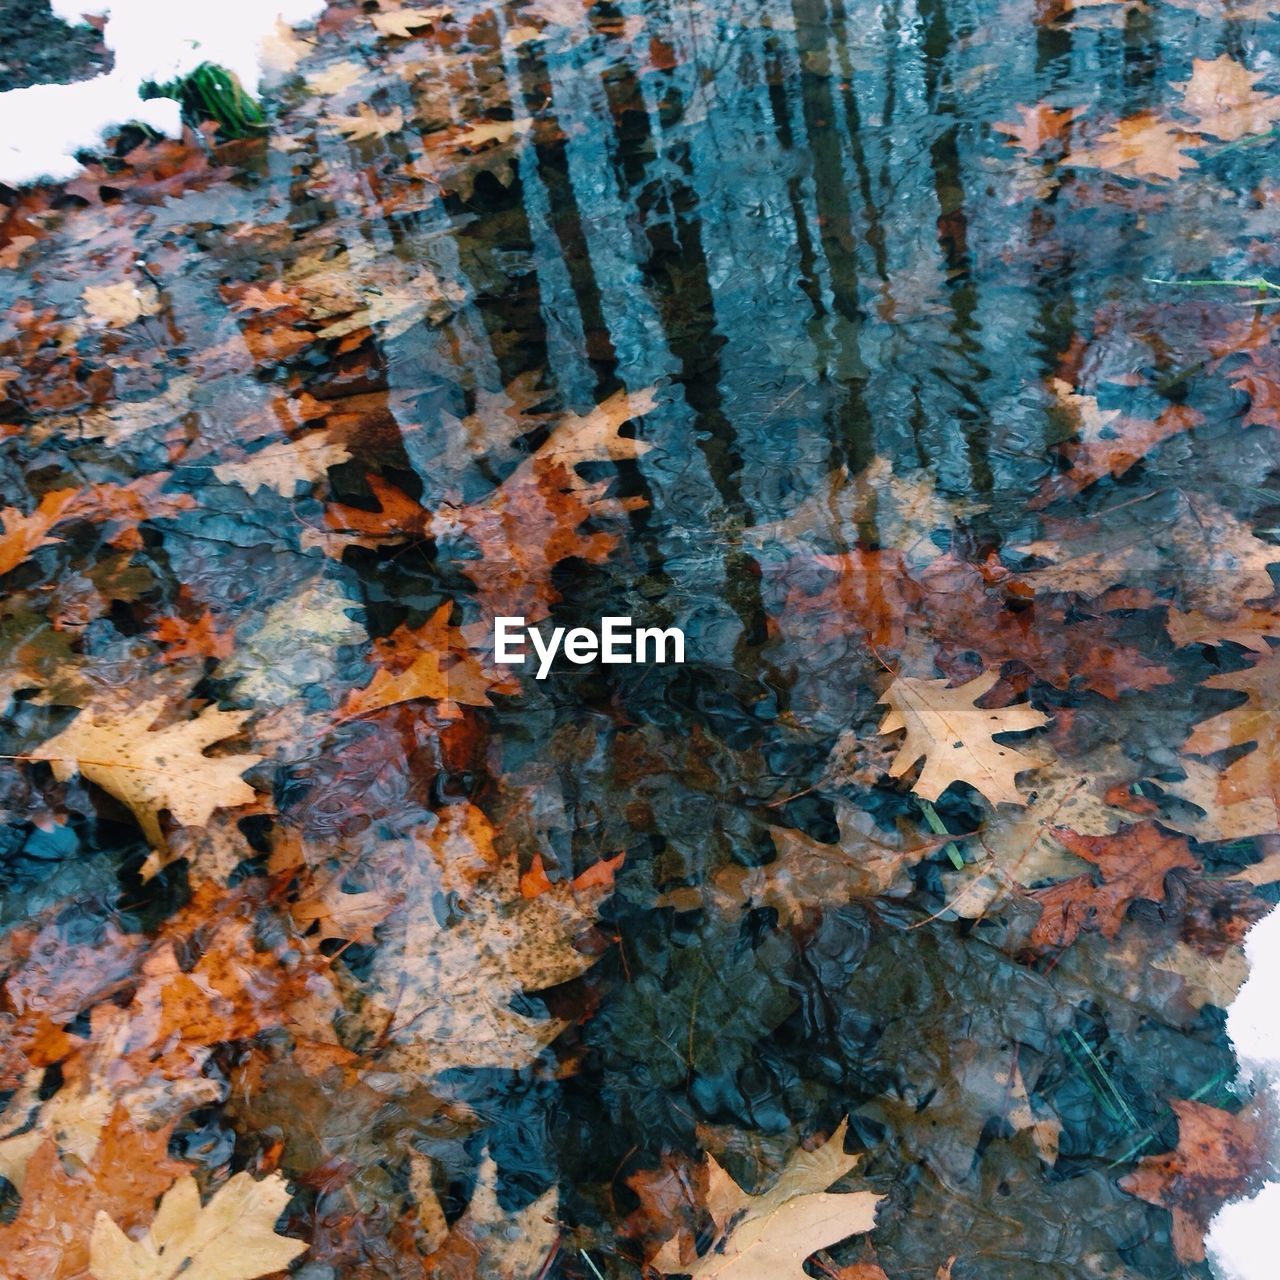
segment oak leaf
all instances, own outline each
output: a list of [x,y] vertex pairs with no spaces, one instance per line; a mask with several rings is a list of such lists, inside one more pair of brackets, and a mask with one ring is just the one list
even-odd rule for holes
[[422,1260],[423,1275],[473,1277],[477,1280],[531,1280],[539,1274],[558,1241],[558,1194],[554,1187],[515,1213],[504,1211],[497,1200],[497,1170],[491,1155],[485,1154],[469,1204],[440,1247]]
[[1197,131],[1228,141],[1234,141],[1248,135],[1269,132],[1280,119],[1280,96],[1259,93],[1253,86],[1263,73],[1252,73],[1227,53],[1215,59],[1194,59],[1192,76],[1186,83],[1173,86],[1183,91],[1182,110],[1197,118]]
[[1204,422],[1203,414],[1185,405],[1172,405],[1153,420],[1122,418],[1100,431],[1098,437],[1064,445],[1062,452],[1069,464],[1069,470],[1056,474],[1046,481],[1036,499],[1030,505],[1033,510],[1055,500],[1081,491],[1105,476],[1119,478],[1145,457],[1157,444],[1198,427]]
[[372,14],[371,19],[372,24],[381,35],[390,37],[411,38],[415,32],[436,25],[452,16],[451,10],[442,6],[428,9],[414,8],[406,8]]
[[160,661],[171,663],[186,658],[194,658],[219,660],[227,658],[232,652],[233,642],[231,634],[221,629],[216,615],[206,608],[195,621],[179,616],[173,616],[160,619],[150,634],[164,647]]
[[878,730],[881,734],[907,731],[889,775],[900,778],[923,758],[926,763],[912,789],[926,800],[937,800],[955,781],[967,782],[992,803],[1026,804],[1015,783],[1016,775],[1037,763],[1009,746],[994,742],[995,735],[1032,730],[1046,725],[1049,718],[1026,703],[1000,708],[979,708],[974,705],[999,679],[998,671],[991,670],[958,687],[949,687],[946,680],[898,677],[879,700],[890,707]]
[[48,1137],[35,1149],[26,1168],[21,1207],[10,1225],[0,1226],[0,1270],[9,1280],[83,1280],[88,1274],[91,1235],[96,1213],[107,1212],[132,1227],[145,1218],[157,1196],[188,1168],[167,1156],[172,1124],[152,1130],[140,1128],[122,1108],[116,1108],[103,1128],[93,1160],[87,1163],[60,1155],[57,1142]]
[[77,772],[130,807],[151,845],[162,850],[166,843],[160,827],[160,814],[167,810],[178,824],[199,826],[207,822],[215,809],[249,804],[255,800],[255,792],[240,775],[262,757],[253,754],[207,757],[204,749],[238,732],[250,713],[205,707],[196,718],[157,729],[151,727],[164,709],[165,699],[157,697],[128,710],[106,705],[85,707],[69,727],[31,752],[30,758],[50,762],[56,778],[63,782]]
[[845,1121],[825,1144],[811,1151],[800,1150],[790,1160],[772,1187],[761,1195],[751,1195],[738,1186],[712,1155],[707,1157],[708,1184],[707,1207],[717,1234],[701,1256],[691,1256],[688,1238],[672,1237],[652,1260],[653,1267],[666,1274],[688,1273],[695,1280],[800,1280],[806,1259],[817,1251],[873,1229],[880,1196],[865,1191],[832,1193],[825,1190],[856,1167],[859,1157],[844,1154]]
[[111,327],[123,327],[142,317],[156,314],[160,306],[159,296],[155,287],[149,284],[139,287],[127,281],[122,281],[116,284],[107,286],[86,286],[83,292],[86,313],[91,317]]
[[1183,171],[1198,168],[1197,162],[1184,154],[1186,149],[1203,144],[1200,138],[1149,112],[1143,112],[1118,122],[1116,126],[1086,149],[1069,153],[1063,162],[1070,166],[1099,168],[1127,176],[1156,177],[1175,180],[1181,177]]
[[304,1242],[276,1234],[273,1226],[291,1197],[282,1176],[276,1173],[258,1182],[243,1171],[228,1179],[202,1208],[196,1181],[189,1175],[178,1180],[163,1196],[148,1232],[139,1240],[130,1239],[106,1211],[98,1211],[91,1240],[91,1270],[96,1280],[222,1280],[253,1280],[284,1268],[309,1247]]
[[47,535],[79,493],[74,489],[61,489],[44,494],[34,512],[28,516],[11,507],[0,509],[0,520],[3,524],[3,530],[0,534],[0,574],[8,573],[28,558],[38,547],[59,541]]
[[1199,866],[1189,849],[1186,839],[1165,833],[1152,821],[1099,837],[1085,836],[1061,827],[1054,829],[1054,835],[1070,852],[1097,866],[1102,881],[1098,883],[1089,874],[1033,891],[1031,896],[1040,903],[1043,911],[1031,935],[1032,944],[1039,947],[1068,946],[1085,929],[1096,929],[1108,938],[1115,938],[1133,900],[1163,901],[1166,875],[1175,869],[1196,870]]
[[334,130],[350,141],[365,141],[380,138],[400,131],[404,126],[404,117],[400,107],[394,107],[385,114],[379,114],[367,103],[359,103],[356,115],[328,115],[320,117],[319,123]]
[[1229,381],[1233,388],[1249,396],[1250,405],[1241,425],[1261,425],[1280,430],[1280,357],[1272,346],[1260,351],[1254,349],[1247,352],[1245,363],[1230,373]]
[[1045,103],[1032,106],[1018,105],[1017,109],[1022,119],[1013,123],[1004,121],[993,124],[992,128],[1007,135],[1009,143],[1029,155],[1037,154],[1048,142],[1063,140],[1072,121],[1080,115],[1085,108],[1077,107],[1058,110]]
[[878,455],[854,475],[844,466],[834,469],[821,485],[782,519],[753,527],[744,534],[754,540],[813,545],[816,550],[841,550],[865,535],[880,552],[898,552],[912,569],[926,566],[940,555],[939,538],[949,537],[957,521],[986,509],[986,503],[939,492],[936,475],[929,467],[897,473],[888,459]]
[[1201,495],[1178,491],[1124,503],[1098,520],[1045,520],[1047,537],[1015,549],[1019,554],[1051,560],[1049,566],[1018,569],[1018,577],[1037,591],[1066,592],[1090,598],[1102,596],[1110,587],[1127,587],[1141,590],[1174,589],[1182,606],[1229,615],[1244,601],[1266,598],[1275,590],[1267,567],[1280,559],[1280,548],[1255,537],[1251,529],[1228,511]]
[[849,805],[837,804],[835,815],[841,837],[837,843],[825,843],[790,828],[772,827],[768,830],[778,854],[772,862],[753,868],[734,863],[718,870],[707,887],[677,889],[659,898],[659,905],[671,905],[682,911],[700,905],[772,907],[786,925],[798,923],[822,908],[832,908],[847,901],[891,895],[906,869],[936,850],[941,841],[909,841],[879,829],[871,816]]
[[1260,1181],[1259,1170],[1267,1155],[1269,1145],[1264,1121],[1257,1108],[1247,1108],[1236,1114],[1198,1102],[1171,1099],[1170,1104],[1178,1120],[1179,1141],[1175,1151],[1145,1158],[1134,1172],[1120,1179],[1120,1186],[1131,1195],[1171,1210],[1173,1221],[1173,1243],[1178,1259],[1191,1264],[1205,1259],[1204,1234],[1211,1217],[1223,1203]]
[[299,483],[314,483],[325,478],[328,470],[350,459],[352,455],[346,445],[328,438],[323,432],[296,440],[278,442],[251,454],[242,461],[218,464],[213,467],[213,474],[224,483],[238,485],[252,496],[264,487],[272,489],[285,498],[293,498]]
[[490,706],[489,692],[518,693],[519,685],[512,677],[487,668],[468,651],[459,631],[448,624],[453,603],[447,601],[419,628],[398,627],[390,636],[373,642],[379,668],[367,688],[350,693],[343,708],[343,717],[360,716],[407,700],[428,699],[440,703],[443,714],[456,716],[458,705]]
[[[497,855],[492,827],[480,809],[464,804],[443,809],[433,830],[411,833],[409,851],[393,845],[386,850],[386,893],[401,899],[379,930],[378,948],[366,979],[357,983],[363,1025],[380,1038],[384,1060],[394,1069],[431,1075],[458,1066],[517,1066],[530,1061],[564,1028],[559,1020],[520,1013],[510,1004],[519,993],[539,991],[579,976],[595,962],[595,956],[577,949],[574,939],[590,930],[593,908],[610,893],[608,884],[576,891],[571,884],[556,884],[532,898],[523,897],[515,861]],[[424,907],[432,901],[456,906]]]
[[1166,618],[1166,628],[1173,643],[1180,648],[1196,644],[1211,645],[1232,642],[1265,657],[1272,652],[1266,636],[1280,637],[1280,612],[1273,606],[1242,606],[1233,614],[1224,618],[1197,611],[1184,612],[1171,607]]
[[1280,651],[1273,651],[1250,667],[1214,676],[1204,682],[1206,688],[1236,691],[1248,695],[1243,703],[1197,724],[1182,750],[1202,757],[1230,748],[1250,746],[1254,749],[1231,762],[1221,773],[1217,786],[1218,799],[1225,805],[1251,804],[1260,807],[1259,817],[1268,832],[1280,830],[1280,708]]
[[947,552],[915,577],[922,599],[909,622],[908,644],[898,650],[904,657],[917,652],[923,664],[932,663],[948,674],[962,674],[975,651],[988,668],[1013,662],[1031,671],[1037,678],[1062,689],[1074,685],[1116,700],[1125,694],[1170,683],[1174,676],[1121,637],[1117,618],[1104,608],[1087,617],[1084,610],[1049,599],[1027,599],[1029,591],[1020,575],[1010,575],[994,559],[985,564],[972,564]]

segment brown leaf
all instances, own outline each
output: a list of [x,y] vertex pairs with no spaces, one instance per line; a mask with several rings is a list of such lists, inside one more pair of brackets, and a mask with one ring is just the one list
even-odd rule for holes
[[1126,176],[1155,177],[1176,180],[1186,171],[1197,168],[1197,162],[1184,154],[1185,149],[1203,144],[1199,136],[1181,129],[1151,112],[1143,112],[1119,122],[1115,127],[1086,149],[1069,153],[1063,162],[1069,166],[1100,168]]
[[1083,106],[1056,110],[1047,104],[1041,103],[1034,106],[1017,105],[1021,119],[1016,122],[996,122],[991,128],[1007,135],[1010,145],[1016,146],[1028,155],[1033,155],[1041,150],[1047,143],[1065,141],[1069,126],[1083,111]]
[[651,1263],[660,1272],[690,1274],[694,1280],[800,1280],[805,1260],[816,1251],[873,1229],[880,1197],[867,1191],[831,1193],[824,1190],[857,1166],[858,1157],[844,1155],[843,1146],[847,1125],[845,1121],[825,1144],[811,1151],[797,1151],[771,1188],[759,1196],[743,1191],[712,1156],[708,1156],[708,1208],[718,1236],[699,1257],[682,1256],[678,1237],[670,1238]]
[[221,630],[217,616],[207,608],[194,622],[178,615],[161,619],[153,629],[151,635],[165,647],[160,659],[167,664],[186,658],[197,658],[209,660],[220,660],[229,656],[234,645],[231,632]]
[[49,761],[58,780],[66,780],[77,771],[130,807],[152,846],[162,850],[166,843],[160,827],[160,814],[167,811],[179,825],[204,825],[217,807],[234,807],[254,802],[255,792],[240,775],[262,758],[256,755],[206,756],[205,749],[239,731],[249,713],[205,707],[196,718],[157,729],[151,727],[162,711],[166,700],[157,697],[130,709],[103,704],[83,709],[69,727],[31,752],[31,759]]
[[1249,695],[1244,703],[1197,724],[1182,750],[1202,757],[1225,749],[1253,745],[1253,750],[1233,761],[1222,772],[1217,788],[1220,801],[1229,805],[1252,804],[1261,806],[1264,823],[1270,823],[1261,834],[1280,829],[1280,715],[1280,651],[1273,651],[1245,670],[1220,674],[1203,682],[1206,688],[1233,690]]
[[997,681],[999,672],[989,671],[958,687],[950,688],[945,680],[898,677],[879,700],[890,707],[879,728],[881,734],[907,730],[901,748],[890,773],[899,778],[923,758],[925,766],[912,789],[926,800],[937,800],[950,785],[961,780],[976,788],[991,804],[1009,803],[1023,806],[1026,802],[1014,783],[1017,774],[1037,764],[1011,747],[994,742],[994,735],[1024,732],[1048,724],[1048,717],[1027,704],[985,709],[974,705]]
[[1185,838],[1166,834],[1153,822],[1120,828],[1115,834],[1100,837],[1084,836],[1059,826],[1052,834],[1072,853],[1098,867],[1101,883],[1088,874],[1035,891],[1030,895],[1042,905],[1042,912],[1030,940],[1037,947],[1067,947],[1085,929],[1096,929],[1109,938],[1115,938],[1131,904],[1136,899],[1163,901],[1166,875],[1174,869],[1199,870]]
[[1062,453],[1069,463],[1069,470],[1054,475],[1045,482],[1039,495],[1029,504],[1032,510],[1041,508],[1058,499],[1081,491],[1105,476],[1119,478],[1162,442],[1201,425],[1204,420],[1202,413],[1183,405],[1172,405],[1155,420],[1123,418],[1104,427],[1098,438],[1066,445]]
[[405,701],[426,699],[438,702],[444,715],[457,715],[459,705],[490,706],[489,692],[518,693],[520,683],[510,674],[494,672],[469,652],[460,632],[448,625],[453,603],[447,601],[417,630],[401,625],[390,636],[373,642],[379,667],[372,682],[364,689],[350,693],[343,708],[343,717],[360,716]]
[[125,1226],[137,1226],[150,1215],[155,1199],[186,1171],[187,1166],[169,1158],[167,1151],[172,1125],[150,1132],[138,1128],[123,1109],[117,1109],[109,1119],[91,1164],[61,1160],[55,1142],[47,1138],[31,1158],[24,1183],[21,1208],[10,1226],[0,1226],[0,1256],[5,1275],[18,1280],[87,1280],[90,1263],[90,1242],[96,1215],[103,1211]]
[[36,511],[29,516],[24,516],[17,508],[7,507],[0,510],[0,519],[3,523],[3,531],[0,535],[0,574],[8,573],[28,558],[39,547],[58,540],[47,536],[79,492],[72,488],[47,492],[41,499]]
[[1255,1105],[1234,1113],[1193,1101],[1171,1100],[1170,1104],[1178,1120],[1179,1140],[1175,1151],[1145,1158],[1134,1172],[1120,1179],[1120,1186],[1131,1195],[1171,1210],[1173,1218],[1173,1243],[1179,1259],[1190,1264],[1205,1260],[1204,1235],[1211,1217],[1224,1202],[1256,1184],[1269,1147],[1263,1116]]
[[1216,60],[1194,59],[1192,79],[1175,87],[1183,91],[1182,110],[1198,119],[1198,131],[1228,141],[1234,141],[1251,134],[1268,133],[1280,118],[1280,96],[1263,94],[1254,89],[1255,82],[1262,78],[1262,73],[1252,73],[1228,54],[1222,54]]

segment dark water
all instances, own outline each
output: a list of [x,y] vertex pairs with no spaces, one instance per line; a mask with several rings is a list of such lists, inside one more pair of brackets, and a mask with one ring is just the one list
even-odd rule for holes
[[[1167,1212],[1123,1192],[1116,1179],[1177,1140],[1171,1098],[1235,1110],[1244,1094],[1223,1025],[1240,934],[1273,895],[1221,881],[1261,857],[1269,832],[1183,822],[1204,873],[1170,875],[1163,902],[1138,901],[1114,940],[1093,932],[1048,953],[1027,947],[1038,909],[1022,890],[1089,870],[1042,834],[1054,822],[1099,836],[1177,779],[1191,726],[1234,702],[1201,681],[1250,664],[1243,646],[1172,642],[1168,610],[1223,616],[1266,595],[1279,522],[1271,312],[1250,290],[1157,283],[1271,272],[1280,208],[1269,120],[1236,140],[1193,135],[1178,179],[1080,162],[1114,123],[1146,111],[1189,129],[1179,88],[1198,60],[1229,55],[1280,88],[1275,21],[1204,4],[1114,4],[1063,12],[1026,3],[581,5],[471,7],[413,41],[381,40],[357,6],[334,10],[274,97],[271,139],[111,162],[52,198],[12,197],[2,339],[5,502],[28,513],[47,491],[161,475],[143,522],[73,521],[9,575],[7,751],[31,752],[94,696],[138,693],[248,710],[260,813],[223,812],[220,840],[143,882],[146,845],[127,811],[92,787],[19,764],[6,770],[5,922],[58,911],[154,932],[199,881],[252,883],[287,834],[319,865],[397,905],[377,930],[324,940],[340,989],[337,1039],[357,1056],[341,1078],[292,1068],[288,1045],[244,1087],[182,1121],[175,1143],[208,1174],[247,1167],[273,1139],[298,1194],[284,1229],[312,1242],[307,1277],[421,1275],[404,1240],[413,1154],[429,1156],[446,1215],[461,1213],[486,1146],[510,1209],[559,1188],[558,1276],[637,1275],[646,1249],[630,1178],[712,1150],[746,1186],[765,1184],[800,1142],[848,1117],[860,1184],[885,1194],[877,1230],[835,1251],[836,1263],[875,1262],[894,1280],[1201,1276],[1208,1264],[1176,1257]],[[371,639],[421,625],[447,602],[475,645],[508,606],[568,627],[618,613],[687,633],[684,666],[570,667],[452,716],[423,701],[348,720],[338,710],[370,677]],[[465,917],[468,894],[421,851],[464,804],[488,816],[503,863],[562,882],[622,853],[611,895],[589,894],[582,963],[532,963],[513,1008],[556,1035],[497,1051],[468,1018],[468,976],[523,964],[521,955],[420,939]],[[875,733],[890,672],[960,681],[996,668],[995,706],[1027,695],[1054,723],[1020,744],[1048,763],[1021,781],[1028,812],[953,787],[926,813]],[[806,868],[779,894],[745,890],[733,870],[771,865],[783,832],[858,849],[929,839],[941,830],[982,835],[927,854],[872,893]],[[655,402],[614,442],[519,502],[511,478],[568,414],[650,388]],[[320,432],[346,456],[278,492],[214,472],[260,448]],[[208,613],[235,642],[230,655],[174,657],[154,634],[158,618]],[[1037,104],[1081,111],[1062,135],[1028,156],[994,126]],[[130,323],[85,319],[84,288],[130,281],[155,305]],[[1036,1119],[1061,1128],[1056,1161],[1010,1113],[1018,1074]],[[323,119],[363,106],[403,127],[351,141]],[[518,896],[492,915],[544,942],[563,922],[523,916]],[[256,1051],[219,1048],[205,1074],[231,1085]],[[434,1030],[395,1015],[398,965]],[[999,893],[976,908],[959,896],[995,866]],[[602,481],[575,520],[562,515],[583,480]],[[1106,459],[1100,466],[1069,447],[1081,430]],[[463,130],[508,121],[495,143]]]

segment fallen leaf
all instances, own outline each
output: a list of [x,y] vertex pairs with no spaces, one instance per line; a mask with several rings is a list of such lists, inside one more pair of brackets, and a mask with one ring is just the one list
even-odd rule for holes
[[812,1254],[852,1236],[873,1230],[880,1197],[870,1192],[829,1193],[825,1190],[855,1167],[859,1159],[842,1151],[848,1122],[843,1122],[829,1140],[816,1150],[797,1152],[770,1189],[757,1197],[741,1189],[711,1155],[707,1157],[709,1188],[706,1204],[716,1229],[716,1236],[700,1256],[682,1256],[679,1237],[673,1237],[651,1261],[656,1270],[668,1274],[689,1274],[695,1280],[796,1280],[804,1274],[803,1264]]
[[1229,615],[1244,601],[1268,598],[1275,590],[1267,566],[1280,560],[1280,547],[1257,538],[1249,527],[1226,510],[1201,495],[1179,491],[1126,502],[1092,520],[1046,521],[1046,538],[1014,549],[1020,554],[1052,560],[1049,566],[1020,569],[1017,576],[1037,591],[1070,592],[1089,598],[1099,597],[1112,587],[1172,591],[1181,607]]
[[1055,109],[1047,104],[1042,103],[1034,106],[1017,105],[1021,120],[1014,122],[996,122],[992,128],[1008,136],[1008,141],[1028,155],[1033,155],[1040,151],[1047,143],[1064,141],[1070,125],[1083,111],[1082,107]]
[[1031,934],[1032,945],[1044,948],[1069,946],[1084,929],[1096,929],[1108,938],[1115,938],[1133,900],[1142,899],[1158,902],[1164,900],[1166,874],[1176,869],[1197,870],[1200,866],[1191,854],[1185,838],[1166,834],[1153,822],[1120,828],[1115,834],[1098,837],[1084,836],[1063,828],[1055,828],[1054,835],[1072,854],[1096,865],[1102,879],[1098,882],[1089,874],[1033,891],[1031,896],[1042,905],[1041,916]]
[[1248,668],[1211,677],[1203,683],[1206,688],[1230,690],[1247,694],[1246,702],[1199,723],[1182,747],[1185,752],[1205,757],[1228,748],[1250,746],[1254,748],[1223,768],[1217,784],[1218,797],[1227,805],[1251,804],[1261,806],[1266,833],[1280,829],[1280,733],[1276,733],[1280,717],[1280,651],[1274,651]]
[[[592,907],[609,893],[608,886],[579,892],[564,882],[530,899],[522,896],[516,866],[494,852],[492,827],[479,809],[466,804],[446,807],[433,830],[414,832],[407,859],[392,845],[386,892],[402,899],[378,930],[378,948],[367,978],[354,984],[362,1000],[362,1023],[381,1040],[380,1058],[393,1070],[433,1075],[453,1067],[515,1067],[531,1061],[564,1027],[556,1019],[519,1012],[510,1005],[518,993],[539,991],[581,975],[596,959],[574,947],[575,938],[590,929]],[[462,908],[441,916],[421,905],[453,893]]]
[[313,484],[325,478],[329,469],[350,459],[352,455],[345,445],[327,438],[322,432],[295,440],[276,443],[249,455],[244,461],[218,464],[213,467],[213,474],[224,483],[238,485],[252,496],[266,486],[286,498],[294,497],[299,483]]
[[520,684],[510,675],[488,668],[469,652],[460,632],[448,624],[453,605],[447,601],[417,630],[402,625],[388,637],[374,641],[375,659],[380,666],[368,687],[350,693],[341,713],[346,717],[360,716],[405,701],[427,699],[440,703],[443,715],[455,715],[459,705],[490,706],[489,692],[518,693]]
[[36,510],[29,516],[23,515],[18,509],[10,507],[0,509],[0,519],[3,523],[3,531],[0,535],[0,574],[8,573],[22,563],[39,547],[59,540],[47,535],[77,496],[79,491],[74,489],[62,489],[49,492],[43,495]]
[[[5,1276],[20,1280],[86,1280],[90,1273],[91,1241],[96,1215],[109,1214],[132,1229],[146,1219],[156,1196],[171,1186],[189,1167],[170,1158],[167,1150],[172,1131],[172,1124],[148,1131],[139,1127],[123,1108],[117,1108],[103,1129],[95,1158],[87,1165],[61,1158],[55,1140],[48,1138],[35,1150],[27,1164],[20,1209],[11,1223],[0,1227],[0,1257]],[[123,1273],[94,1275],[94,1280],[124,1280]],[[128,1271],[128,1280],[141,1280],[152,1272]]]
[[233,641],[230,633],[221,629],[218,618],[211,610],[206,610],[193,621],[178,615],[161,619],[150,633],[164,648],[161,659],[165,664],[188,658],[220,660],[232,653]]
[[1143,112],[1121,121],[1092,145],[1082,150],[1070,152],[1063,161],[1067,166],[1100,168],[1130,177],[1155,177],[1178,180],[1185,171],[1198,168],[1197,162],[1183,154],[1186,150],[1203,144],[1199,137],[1149,112]]
[[936,801],[953,782],[962,781],[976,788],[992,805],[1003,803],[1026,805],[1015,784],[1016,775],[1036,763],[1013,748],[994,742],[994,735],[1027,731],[1048,724],[1048,717],[1026,704],[984,710],[973,705],[993,687],[1000,675],[991,670],[956,688],[949,687],[945,679],[897,678],[879,701],[890,706],[878,730],[882,734],[907,730],[890,774],[899,778],[923,758],[925,765],[912,790],[927,800]]
[[1228,642],[1237,644],[1265,657],[1273,651],[1266,638],[1270,636],[1280,637],[1280,612],[1273,607],[1242,606],[1233,614],[1226,617],[1218,617],[1198,611],[1185,612],[1170,608],[1166,620],[1166,628],[1173,643],[1179,648],[1197,644],[1217,645]]
[[487,1153],[479,1169],[470,1202],[440,1248],[422,1260],[423,1275],[474,1276],[478,1280],[532,1280],[540,1274],[559,1237],[557,1192],[554,1187],[515,1213],[504,1212],[496,1196],[497,1168]]
[[123,281],[116,284],[107,286],[86,286],[83,295],[86,314],[110,327],[123,327],[145,316],[155,315],[160,309],[159,295],[155,287],[149,284],[139,287],[127,281]]
[[384,137],[402,130],[404,126],[404,117],[400,107],[394,107],[384,114],[380,114],[367,103],[359,103],[355,115],[328,115],[320,117],[319,123],[339,133],[349,141],[366,141]]
[[1205,1259],[1204,1235],[1213,1214],[1223,1203],[1261,1181],[1261,1167],[1269,1147],[1261,1115],[1256,1105],[1234,1113],[1193,1101],[1171,1100],[1170,1104],[1178,1120],[1179,1142],[1174,1152],[1146,1157],[1135,1172],[1120,1179],[1120,1185],[1127,1193],[1170,1210],[1173,1218],[1173,1243],[1178,1258],[1187,1263],[1201,1262]]
[[436,25],[452,16],[451,10],[445,7],[435,7],[430,9],[414,8],[405,8],[371,14],[371,22],[381,35],[406,39],[411,38],[415,32]]
[[1249,135],[1270,132],[1280,118],[1280,96],[1260,93],[1253,87],[1264,73],[1252,73],[1225,52],[1214,60],[1194,58],[1191,80],[1175,87],[1183,91],[1182,110],[1198,120],[1197,131],[1228,141],[1234,141]]
[[31,752],[30,759],[49,761],[58,780],[68,780],[76,771],[130,807],[152,846],[164,850],[165,840],[160,827],[160,814],[167,811],[178,824],[199,826],[207,822],[215,809],[253,803],[256,794],[240,775],[262,757],[254,755],[206,756],[205,749],[238,732],[250,713],[205,707],[196,718],[157,729],[150,728],[165,708],[165,699],[156,697],[130,709],[104,704],[84,708],[66,729]]
[[225,1182],[202,1208],[196,1181],[188,1176],[179,1179],[163,1196],[149,1230],[139,1241],[129,1238],[106,1211],[98,1211],[91,1240],[91,1269],[96,1280],[173,1280],[180,1275],[186,1280],[253,1280],[284,1268],[309,1247],[304,1242],[276,1234],[273,1226],[291,1197],[282,1177],[276,1173],[258,1182],[242,1171]]

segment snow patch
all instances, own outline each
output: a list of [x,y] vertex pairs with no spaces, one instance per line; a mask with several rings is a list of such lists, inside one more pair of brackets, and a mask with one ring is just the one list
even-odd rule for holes
[[173,100],[141,100],[137,90],[144,81],[164,82],[189,73],[206,61],[234,71],[249,92],[257,95],[262,77],[261,47],[280,21],[293,25],[313,20],[326,6],[322,0],[101,0],[51,0],[55,16],[77,24],[85,13],[108,14],[103,40],[115,57],[111,73],[68,85],[36,85],[0,93],[0,182],[15,186],[43,179],[64,180],[80,170],[73,153],[97,146],[107,131],[136,120],[168,136],[180,136],[180,108]]
[[[1280,1110],[1280,1019],[1276,1011],[1276,993],[1280,986],[1280,908],[1257,923],[1248,933],[1244,947],[1250,964],[1249,977],[1228,1010],[1227,1029],[1241,1063],[1242,1073],[1269,1084],[1275,1104]],[[1207,1251],[1219,1280],[1273,1280],[1277,1272],[1275,1235],[1280,1215],[1280,1181],[1266,1184],[1254,1197],[1225,1205],[1213,1219],[1206,1241]]]

